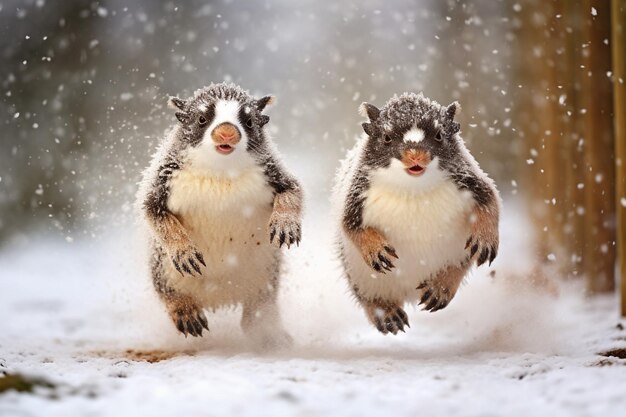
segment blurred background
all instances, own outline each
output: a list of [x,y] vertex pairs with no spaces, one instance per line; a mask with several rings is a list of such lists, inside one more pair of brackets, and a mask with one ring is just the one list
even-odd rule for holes
[[533,221],[537,266],[550,265],[564,277],[586,277],[589,292],[614,291],[615,283],[617,232],[624,233],[617,220],[626,205],[623,170],[614,152],[624,152],[624,2],[620,0],[588,1],[551,0],[489,1],[432,0],[335,2],[271,0],[259,1],[102,1],[0,0],[0,251],[16,242],[27,244],[50,234],[66,245],[86,239],[97,240],[108,233],[134,224],[133,202],[140,174],[174,117],[166,105],[168,95],[188,96],[209,82],[232,81],[256,94],[276,94],[277,102],[270,110],[270,132],[289,165],[304,181],[310,203],[324,211],[337,164],[361,131],[357,107],[363,100],[382,106],[395,92],[420,91],[443,104],[460,101],[462,134],[484,169],[497,181],[507,209],[522,210]]

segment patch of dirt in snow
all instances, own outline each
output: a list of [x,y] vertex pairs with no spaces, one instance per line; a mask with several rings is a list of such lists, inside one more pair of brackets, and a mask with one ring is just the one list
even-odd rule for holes
[[142,362],[155,363],[171,359],[177,357],[194,356],[195,352],[191,351],[170,351],[151,349],[153,350],[147,350],[127,349],[123,352],[115,351],[97,351],[93,352],[94,356],[113,359],[118,358],[125,358],[131,361]]

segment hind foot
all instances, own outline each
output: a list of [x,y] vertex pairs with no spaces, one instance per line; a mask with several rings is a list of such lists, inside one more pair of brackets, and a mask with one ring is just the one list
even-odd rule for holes
[[387,302],[380,300],[376,300],[372,301],[364,301],[364,307],[369,320],[381,333],[386,334],[391,333],[395,335],[400,331],[405,332],[404,327],[410,327],[407,314],[398,304],[391,302]]
[[441,271],[433,278],[425,281],[418,285],[416,289],[420,292],[419,298],[420,300],[419,305],[423,305],[423,310],[434,312],[447,307],[454,297],[470,265],[468,262],[463,264],[454,266],[449,266]]
[[190,296],[179,294],[167,301],[167,306],[171,317],[177,329],[187,337],[188,334],[195,337],[202,337],[203,329],[209,330],[207,319],[202,309]]

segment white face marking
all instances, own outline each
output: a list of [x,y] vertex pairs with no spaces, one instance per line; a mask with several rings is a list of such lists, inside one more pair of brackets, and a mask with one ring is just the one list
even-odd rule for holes
[[423,130],[416,127],[412,127],[410,130],[405,133],[403,138],[404,142],[411,142],[418,143],[424,139],[424,132]]
[[211,132],[219,125],[225,122],[228,122],[234,125],[239,129],[243,137],[244,135],[244,131],[239,121],[238,114],[240,105],[237,101],[231,100],[219,100],[215,106],[215,117],[211,124],[206,130],[203,139],[211,140]]
[[[247,148],[248,138],[244,129],[238,117],[239,113],[240,103],[234,100],[218,100],[215,106],[215,117],[209,126],[205,131],[202,141],[198,146],[189,150],[189,157],[191,164],[194,168],[216,172],[229,177],[238,177],[244,169],[254,165],[254,161],[246,149]],[[235,147],[234,151],[227,155],[220,154],[216,149],[211,134],[216,127],[225,122],[230,123],[237,127],[241,135],[241,140]]]
[[404,164],[394,157],[389,166],[385,168],[379,168],[374,171],[372,175],[372,183],[376,183],[385,186],[417,193],[428,191],[443,183],[447,178],[446,174],[439,166],[439,158],[435,157],[427,166],[424,172],[419,176],[412,176],[407,173]]

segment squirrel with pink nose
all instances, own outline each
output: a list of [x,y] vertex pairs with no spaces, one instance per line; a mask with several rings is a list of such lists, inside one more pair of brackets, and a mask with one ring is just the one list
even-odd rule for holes
[[281,247],[288,248],[300,243],[301,237],[302,192],[298,181],[286,170],[265,131],[269,118],[263,111],[273,101],[271,96],[255,98],[235,84],[220,83],[198,90],[188,99],[170,98],[177,122],[160,146],[144,176],[139,196],[139,206],[151,232],[150,267],[154,287],[177,329],[183,334],[197,337],[208,331],[211,318],[207,318],[204,310],[214,310],[221,307],[242,306],[241,328],[262,348],[290,345],[291,339],[283,327],[277,303],[282,257]]
[[501,201],[494,183],[483,171],[466,147],[460,135],[460,125],[454,119],[460,106],[455,102],[445,107],[420,94],[407,93],[391,98],[381,109],[364,102],[360,108],[361,114],[369,120],[361,125],[365,133],[343,161],[337,175],[334,196],[338,220],[338,249],[346,277],[357,301],[363,308],[369,321],[383,334],[396,334],[410,325],[404,307],[405,303],[417,303],[430,312],[441,310],[451,302],[464,278],[473,265],[491,264],[498,252],[499,240],[498,230]]

